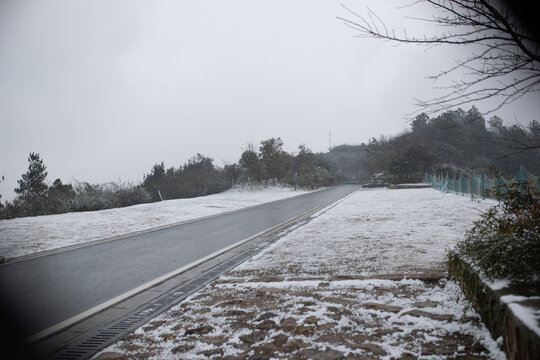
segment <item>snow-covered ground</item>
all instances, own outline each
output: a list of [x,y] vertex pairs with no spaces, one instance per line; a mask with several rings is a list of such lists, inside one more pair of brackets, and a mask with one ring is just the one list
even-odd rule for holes
[[300,190],[294,191],[290,188],[278,187],[252,187],[229,190],[223,193],[208,196],[186,199],[171,200],[148,204],[143,204],[122,208],[88,212],[71,213],[56,215],[20,218],[8,220],[0,220],[0,257],[7,259],[39,252],[122,235],[177,223],[179,222],[230,211],[302,194],[307,192]]
[[[464,237],[465,232],[484,211],[496,204],[494,200],[472,201],[467,197],[444,194],[427,187],[427,189],[415,189],[389,190],[385,189],[361,191],[343,201],[338,205],[291,234],[240,267],[247,272],[260,274],[269,273],[277,275],[283,272],[300,276],[317,276],[337,273],[364,275],[402,273],[400,274],[440,271],[444,269],[444,259],[448,249]],[[288,268],[291,254],[299,255],[296,269]]]
[[359,191],[326,210],[315,215],[312,221],[287,233],[274,244],[137,330],[126,338],[97,355],[97,359],[209,359],[277,358],[320,359],[345,358],[380,359],[402,358],[419,359],[444,359],[460,357],[480,359],[505,359],[504,354],[464,297],[458,285],[445,277],[444,263],[446,251],[462,238],[466,230],[479,215],[493,205],[493,201],[472,201],[468,198],[426,189],[396,190],[377,189]]

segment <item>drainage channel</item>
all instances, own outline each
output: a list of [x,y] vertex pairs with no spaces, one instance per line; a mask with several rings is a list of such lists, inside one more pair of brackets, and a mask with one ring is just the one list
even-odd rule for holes
[[319,214],[315,213],[340,199],[338,198],[316,208],[297,217],[277,228],[271,230],[226,252],[208,260],[157,285],[127,299],[48,337],[31,344],[32,349],[39,359],[77,360],[90,358],[98,352],[121,339],[129,333],[197,291],[229,270],[233,268],[296,228],[303,225]]
[[50,359],[68,360],[73,359],[86,359],[102,349],[120,339],[127,333],[133,330],[164,311],[204,286],[212,280],[236,265],[244,259],[243,253],[214,267],[193,281],[190,281],[149,302],[135,311],[114,321],[106,326],[92,331],[73,342],[66,348],[50,357]]

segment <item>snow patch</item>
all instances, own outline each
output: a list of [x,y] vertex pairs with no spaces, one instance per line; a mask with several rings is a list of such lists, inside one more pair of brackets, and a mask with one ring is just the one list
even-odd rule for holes
[[499,279],[492,281],[484,279],[485,283],[493,290],[500,290],[509,286],[510,286],[511,282],[509,279]]
[[538,336],[540,336],[540,328],[539,324],[540,320],[540,314],[532,309],[517,303],[511,303],[508,305],[513,314],[518,318],[531,330]]

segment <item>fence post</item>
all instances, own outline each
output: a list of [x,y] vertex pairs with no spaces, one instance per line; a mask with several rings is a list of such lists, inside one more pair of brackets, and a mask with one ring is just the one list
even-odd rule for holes
[[501,176],[499,172],[497,172],[496,183],[497,195],[497,199],[499,202],[500,204],[501,196],[501,190],[502,192],[501,183]]
[[481,174],[481,184],[480,188],[482,199],[485,199],[485,175],[483,171]]
[[476,179],[476,175],[477,174],[473,173],[471,175],[471,199],[475,197],[473,196],[476,195],[476,186],[477,184]]
[[528,181],[529,179],[529,175],[527,170],[523,167],[521,167],[522,174],[523,178],[524,181]]
[[522,168],[521,165],[517,172],[515,177],[514,178],[517,183],[518,181],[518,183],[523,181],[522,170]]
[[479,175],[475,175],[476,179],[476,195],[479,197],[481,197],[481,174]]
[[491,198],[494,199],[495,199],[495,197],[496,191],[495,193],[496,187],[496,177],[490,179],[490,184]]

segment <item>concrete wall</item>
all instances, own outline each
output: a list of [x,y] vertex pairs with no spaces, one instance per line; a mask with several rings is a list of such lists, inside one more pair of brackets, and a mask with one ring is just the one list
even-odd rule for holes
[[[513,294],[514,295],[531,296],[531,287],[517,284],[500,290],[492,290],[465,261],[455,257],[448,262],[449,273],[458,280],[467,299],[472,302],[474,307],[491,333],[494,339],[503,338],[503,349],[510,360],[536,360],[540,359],[540,337],[519,319],[511,310],[508,305],[501,300],[501,296]],[[532,304],[536,311],[540,310],[540,303]],[[533,292],[540,291],[537,285]]]

